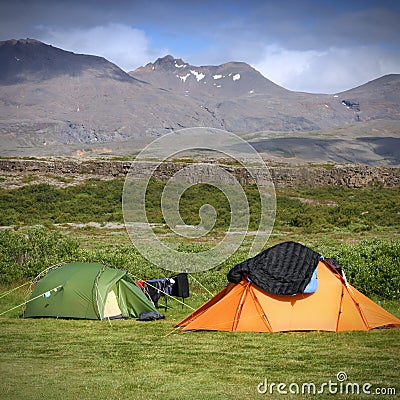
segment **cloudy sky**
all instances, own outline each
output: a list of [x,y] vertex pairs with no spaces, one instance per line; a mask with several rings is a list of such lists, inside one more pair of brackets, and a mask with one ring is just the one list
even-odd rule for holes
[[289,89],[311,92],[333,93],[351,88],[388,73],[400,73],[400,0],[297,0],[196,1],[126,0],[1,0],[0,40],[27,38],[34,38],[63,49],[81,53],[100,55],[115,63],[123,69],[129,71],[165,55],[170,54],[194,65],[213,65],[231,61],[244,61],[258,69],[265,77]]

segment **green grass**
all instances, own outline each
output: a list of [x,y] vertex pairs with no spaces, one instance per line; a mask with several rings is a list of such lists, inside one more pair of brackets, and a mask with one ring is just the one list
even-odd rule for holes
[[[0,399],[165,399],[239,399],[280,398],[278,394],[270,396],[257,393],[257,385],[266,378],[269,382],[298,383],[314,382],[317,386],[330,380],[336,382],[336,374],[340,371],[346,371],[350,382],[364,383],[369,382],[375,387],[395,387],[399,392],[397,363],[399,355],[399,330],[382,330],[367,332],[335,333],[321,333],[317,332],[270,334],[209,332],[195,332],[183,334],[172,330],[173,321],[142,323],[134,321],[115,321],[110,325],[103,321],[85,321],[42,319],[31,320],[1,319],[0,324]],[[335,398],[342,399],[355,397],[337,394]],[[308,398],[295,395],[287,395],[282,398]]]
[[[365,332],[301,332],[268,334],[262,333],[193,332],[183,333],[173,326],[191,311],[170,299],[166,315],[166,320],[153,322],[123,321],[99,321],[48,319],[20,319],[21,307],[0,318],[0,399],[132,399],[244,399],[281,398],[278,393],[261,395],[257,391],[257,385],[266,378],[271,383],[314,383],[318,387],[327,381],[337,382],[336,373],[345,370],[350,382],[362,384],[368,382],[375,388],[395,388],[399,394],[397,362],[400,355],[399,347],[400,329],[384,329]],[[211,296],[191,278],[191,296],[185,302],[195,309]],[[0,299],[0,311],[24,302],[25,286]],[[381,306],[400,317],[400,302],[375,299]],[[205,278],[207,273],[196,274],[196,279],[209,286]],[[291,399],[316,397],[288,394],[282,397]],[[337,399],[353,399],[354,395],[335,394]],[[0,292],[4,293],[11,286],[1,286]],[[375,398],[372,396],[359,396],[363,398]],[[396,396],[384,396],[390,399]]]

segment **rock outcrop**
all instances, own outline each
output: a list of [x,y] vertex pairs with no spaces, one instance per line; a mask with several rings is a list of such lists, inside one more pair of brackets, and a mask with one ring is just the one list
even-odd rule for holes
[[[135,168],[135,175],[148,176],[152,170],[154,178],[166,181],[179,171],[180,179],[194,183],[199,182],[211,177],[226,183],[231,183],[232,175],[242,184],[246,185],[268,178],[268,172],[277,188],[284,187],[304,187],[343,186],[357,188],[372,186],[393,187],[400,187],[400,167],[374,167],[362,165],[307,166],[296,167],[276,166],[268,167],[268,171],[260,168],[253,168],[245,169],[244,167],[228,165],[205,164],[195,167],[196,164],[179,162],[165,162],[158,166],[150,162],[135,162],[131,168]],[[85,174],[102,178],[123,177],[127,175],[132,165],[131,161],[73,161],[57,160],[53,161],[10,159],[0,159],[0,173],[7,174],[27,174],[42,175],[46,174],[66,176],[81,175]]]

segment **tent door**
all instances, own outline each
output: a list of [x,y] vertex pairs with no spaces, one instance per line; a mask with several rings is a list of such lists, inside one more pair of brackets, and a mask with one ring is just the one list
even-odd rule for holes
[[117,296],[116,292],[117,290],[115,284],[110,290],[107,296],[104,308],[104,313],[103,318],[111,318],[109,319],[116,318],[122,318],[122,313],[118,304]]

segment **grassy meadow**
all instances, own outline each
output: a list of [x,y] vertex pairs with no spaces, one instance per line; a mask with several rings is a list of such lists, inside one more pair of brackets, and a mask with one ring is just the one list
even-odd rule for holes
[[[317,332],[265,334],[248,333],[200,332],[180,334],[171,330],[172,319],[164,322],[141,323],[134,321],[113,321],[111,326],[105,321],[81,321],[48,319],[22,320],[7,318],[0,320],[0,330],[2,349],[0,356],[1,368],[1,397],[5,399],[157,399],[240,399],[281,398],[278,393],[262,395],[257,392],[257,385],[266,378],[271,382],[291,384],[337,382],[336,375],[342,370],[349,376],[348,381],[361,384],[371,383],[374,388],[389,388],[398,386],[398,350],[399,334],[394,330],[385,330],[366,332],[321,333]],[[329,396],[327,391],[322,395],[284,395],[283,398],[325,398]],[[359,397],[353,395],[338,394],[333,397],[341,399]],[[383,396],[388,399],[396,396]]]
[[[367,332],[298,332],[271,334],[249,333],[200,332],[182,333],[172,327],[192,310],[169,299],[165,320],[153,322],[123,321],[91,321],[19,318],[21,307],[0,316],[0,399],[246,399],[279,398],[300,399],[333,397],[338,399],[369,398],[398,398],[400,377],[398,368],[400,329],[379,329]],[[121,197],[123,180],[104,181],[91,179],[79,185],[63,188],[30,182],[24,187],[13,189],[0,189],[1,225],[14,228],[0,230],[0,294],[25,283],[46,267],[63,261],[82,260],[97,260],[127,269],[138,278],[170,276],[170,272],[153,266],[134,249],[122,224]],[[379,188],[350,189],[341,187],[329,187],[317,189],[295,188],[277,190],[277,220],[267,246],[287,240],[299,241],[328,257],[335,257],[344,266],[347,278],[351,283],[396,316],[400,316],[400,190]],[[226,203],[210,188],[205,186],[192,188],[182,199],[183,219],[189,224],[198,224],[198,209],[206,201],[215,207],[220,218],[213,233],[194,243],[181,243],[182,249],[189,252],[198,251],[212,245],[223,236],[227,221]],[[218,268],[193,275],[190,279],[191,297],[185,300],[188,306],[196,308],[226,285],[226,273],[235,264],[247,258],[247,250],[251,240],[250,235],[239,250]],[[259,393],[256,388],[261,382],[293,384],[314,383],[318,390],[323,383],[338,382],[337,374],[342,371],[348,375],[347,382],[360,384],[371,383],[371,394],[329,394],[327,387],[323,394],[279,394],[276,387],[273,393]],[[162,182],[153,182],[149,190],[148,213],[157,233],[166,240],[171,240],[170,232],[164,227],[158,199],[163,187]],[[26,285],[0,298],[0,313],[23,302],[27,289]],[[254,188],[248,187],[246,191],[253,212],[251,224],[256,227],[259,202]],[[376,389],[392,394],[378,396]]]

